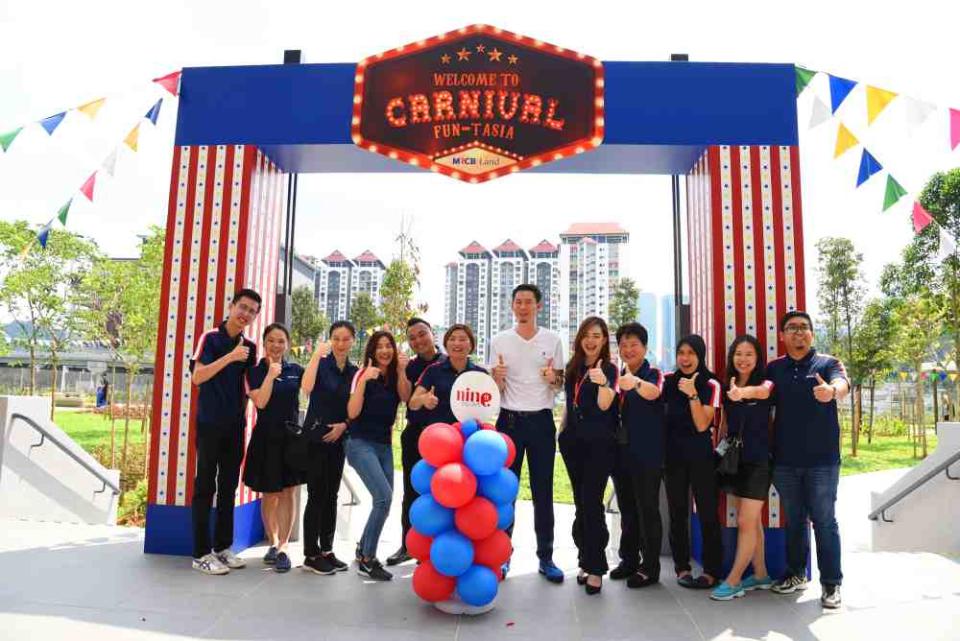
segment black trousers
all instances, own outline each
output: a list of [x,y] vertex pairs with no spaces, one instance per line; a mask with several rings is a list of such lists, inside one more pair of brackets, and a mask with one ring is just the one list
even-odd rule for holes
[[607,571],[606,549],[609,539],[605,515],[604,495],[608,480],[614,469],[616,445],[611,439],[581,439],[564,431],[559,438],[560,450],[573,488],[575,507],[575,517],[572,529],[573,539],[578,549],[579,566],[589,574],[604,575]]
[[703,543],[703,571],[720,580],[722,559],[720,526],[718,516],[718,491],[714,462],[710,460],[670,463],[666,466],[666,486],[670,516],[670,532],[669,537],[675,569],[678,574],[690,570],[690,537],[689,526],[691,489],[696,502]]
[[637,539],[639,543],[642,559],[639,569],[645,576],[658,579],[660,574],[660,552],[662,545],[662,524],[659,506],[661,484],[663,473],[662,468],[642,465],[634,468],[631,477],[639,528]]
[[631,469],[631,458],[625,446],[618,446],[612,477],[615,493],[620,514],[621,532],[618,551],[622,564],[628,568],[635,571],[640,568],[640,527],[638,510]]
[[303,516],[304,548],[304,556],[309,557],[332,551],[337,518],[338,496],[345,460],[345,452],[342,438],[336,442],[330,444],[324,443],[310,443],[308,453],[307,488],[308,496]]
[[[191,507],[194,545],[193,556],[198,559],[214,550],[221,551],[232,546],[233,540],[235,495],[239,480],[243,452],[244,422],[223,425],[196,424],[196,455],[197,467]],[[216,514],[212,547],[211,543],[210,518],[214,495],[216,495]]]
[[405,547],[406,536],[411,526],[409,516],[410,507],[419,495],[413,487],[411,481],[411,472],[413,468],[421,459],[418,447],[419,438],[424,426],[413,426],[408,424],[402,432],[400,437],[401,447],[401,455],[403,478],[403,489],[401,519],[402,533],[401,546]]

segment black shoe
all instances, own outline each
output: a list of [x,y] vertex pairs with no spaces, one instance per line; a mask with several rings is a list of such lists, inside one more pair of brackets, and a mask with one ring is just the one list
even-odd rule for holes
[[322,553],[322,556],[334,567],[335,571],[340,572],[346,572],[349,568],[348,564],[337,558],[332,551],[326,553]]
[[628,566],[628,565],[621,561],[618,566],[609,572],[609,575],[612,580],[621,580],[633,576],[637,571],[635,567]]
[[394,554],[387,558],[386,563],[388,566],[392,566],[404,563],[412,559],[412,558],[404,547],[400,547]]
[[820,600],[823,608],[830,609],[838,609],[841,605],[840,589],[838,585],[830,585],[824,584],[822,587],[822,592]]
[[337,571],[328,558],[322,555],[305,558],[302,567],[303,570],[315,573],[321,575],[332,575]]
[[578,585],[582,586],[586,584],[586,581],[587,575],[583,573],[579,573],[576,578],[576,581]]
[[627,588],[635,589],[644,588],[659,582],[658,578],[646,576],[638,572],[630,576],[626,581]]
[[585,593],[588,595],[595,595],[600,593],[602,589],[602,579],[601,581],[601,585],[597,586],[594,586],[590,584],[585,582]]
[[380,561],[374,558],[367,561],[360,561],[358,564],[358,574],[377,581],[390,581],[394,577],[391,573],[384,569]]

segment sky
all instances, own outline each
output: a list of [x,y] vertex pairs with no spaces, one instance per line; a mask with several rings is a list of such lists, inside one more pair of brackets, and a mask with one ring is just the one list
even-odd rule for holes
[[[672,52],[689,53],[691,61],[792,62],[929,101],[940,107],[922,128],[907,136],[900,102],[896,101],[868,128],[862,87],[857,87],[832,120],[808,130],[814,95],[830,103],[825,75],[820,74],[798,100],[807,287],[814,293],[817,239],[828,236],[849,236],[864,256],[864,272],[871,285],[911,238],[909,197],[882,214],[883,178],[879,176],[854,190],[860,148],[834,161],[833,150],[839,117],[914,196],[930,172],[960,166],[960,150],[948,150],[946,107],[960,108],[958,3],[915,0],[910,6],[813,1],[799,3],[744,2],[632,3],[594,1],[586,4],[497,2],[425,5],[391,2],[339,3],[170,0],[133,11],[130,2],[38,3],[0,0],[0,132],[103,96],[109,99],[95,120],[72,112],[51,137],[33,123],[0,158],[0,218],[25,218],[38,226],[49,220],[138,120],[142,123],[137,153],[123,147],[114,177],[99,177],[93,205],[75,197],[67,228],[93,238],[110,256],[136,256],[139,233],[165,222],[176,100],[167,96],[156,128],[141,117],[164,92],[149,79],[186,66],[280,63],[284,49],[302,49],[305,62],[349,62],[406,43],[473,23],[491,24],[608,60],[667,60]],[[643,291],[672,292],[670,183],[667,177],[596,175],[514,175],[475,186],[426,172],[422,174],[332,174],[300,176],[296,251],[322,257],[337,248],[352,257],[369,248],[387,262],[394,254],[403,218],[422,250],[422,287],[417,296],[430,305],[429,318],[442,321],[443,266],[473,239],[491,249],[508,237],[528,249],[545,237],[553,243],[571,222],[618,222],[632,234],[628,271]]]

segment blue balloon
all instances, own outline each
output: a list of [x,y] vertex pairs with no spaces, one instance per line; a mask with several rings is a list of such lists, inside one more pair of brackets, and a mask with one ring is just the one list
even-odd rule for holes
[[481,430],[469,437],[464,445],[463,458],[466,465],[478,476],[493,474],[503,467],[508,455],[507,444],[499,433],[489,430]]
[[474,419],[470,418],[460,423],[460,428],[464,439],[468,439],[472,435],[480,429],[478,422]]
[[510,470],[502,467],[495,473],[477,477],[479,488],[478,493],[482,496],[487,498],[498,506],[513,502],[516,498],[519,486],[519,481],[516,475]]
[[428,463],[425,459],[421,459],[412,467],[410,475],[411,483],[418,494],[423,495],[430,494],[431,490],[431,480],[436,468]]
[[513,523],[515,516],[515,508],[513,502],[497,505],[498,522],[497,520],[497,529],[504,530],[508,528]]
[[414,528],[422,534],[429,537],[433,537],[454,527],[454,510],[445,507],[436,502],[430,493],[417,498],[410,507],[410,520]]
[[474,555],[473,543],[466,537],[456,531],[446,531],[435,537],[430,547],[430,561],[438,572],[447,576],[456,577],[467,571],[473,563]]
[[456,589],[462,601],[471,606],[480,607],[489,604],[496,597],[498,589],[498,579],[496,575],[490,568],[480,565],[474,565],[457,578]]

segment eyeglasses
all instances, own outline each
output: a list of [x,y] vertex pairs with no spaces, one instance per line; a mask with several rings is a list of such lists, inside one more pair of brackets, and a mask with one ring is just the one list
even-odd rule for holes
[[808,331],[812,329],[810,325],[805,325],[807,324],[799,325],[791,324],[784,327],[784,333],[792,334],[796,334]]
[[239,303],[235,306],[238,310],[246,314],[253,316],[257,315],[259,311],[259,308],[254,308],[247,305],[243,303]]

